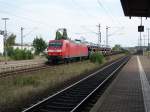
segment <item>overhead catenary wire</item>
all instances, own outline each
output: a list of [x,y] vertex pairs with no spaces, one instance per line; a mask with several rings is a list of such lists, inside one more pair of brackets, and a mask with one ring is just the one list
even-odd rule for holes
[[[97,18],[97,23],[101,23],[101,21],[99,21],[103,18],[100,18],[96,15],[91,14],[93,13],[89,13],[89,11],[87,11],[85,7],[82,5],[82,6],[75,0],[70,0],[75,4],[77,5],[73,5],[79,8],[80,10],[81,8],[81,10],[84,14],[85,15],[86,15],[90,18],[95,18],[93,19]],[[89,31],[94,34],[99,35],[98,33],[90,29],[88,28],[90,27],[82,26],[81,25],[82,29],[83,29],[87,31]]]
[[[43,25],[43,27],[45,27],[49,28],[50,25],[51,27],[50,23],[46,23],[46,21],[43,22],[43,21],[35,19],[28,17],[25,15],[20,16],[20,15],[15,14],[15,12],[5,11],[4,10],[4,14],[13,15],[11,16],[18,17],[15,19],[18,19],[22,21],[29,21],[34,23],[38,23],[39,25]],[[93,14],[94,13],[90,13],[92,12],[86,8],[88,7],[85,7],[82,3],[82,5],[77,2],[79,1],[73,0],[70,1],[75,5],[72,6],[79,8],[81,10],[82,14],[88,16],[90,18],[98,18],[98,16]],[[78,26],[87,31],[89,31],[89,33],[97,35],[99,34],[90,28],[91,27],[85,26],[80,27],[82,26]],[[6,2],[6,3],[3,1],[4,2],[0,1],[1,3],[5,3],[6,5],[6,6],[10,7],[8,6],[13,6],[14,8],[19,6],[12,4]],[[25,12],[27,10],[30,14],[30,10],[29,9],[25,9]],[[24,10],[22,7],[20,8]],[[5,10],[7,9],[2,9]],[[98,21],[97,23],[99,23]]]
[[[13,13],[5,10],[6,11],[1,10],[0,12],[5,14],[10,15],[17,18],[14,18],[22,21],[26,21],[36,23],[43,26],[43,27],[47,27],[50,28],[48,27],[53,25],[48,25],[50,24],[39,20],[32,19],[28,17],[24,16],[20,16]],[[74,4],[75,2],[77,8],[78,7],[79,8],[89,17],[93,16],[94,19],[94,15],[93,15],[89,13],[88,12],[85,8],[79,6],[78,3],[73,0],[72,0]],[[0,2],[4,4],[8,7],[12,6],[15,7],[15,8],[19,6],[13,4],[13,6],[12,4],[0,1]],[[29,12],[31,11],[27,9],[28,13]]]
[[98,35],[98,33],[93,30],[92,30],[88,27],[82,25],[81,27],[80,25],[81,28],[89,32],[90,33],[92,33]]
[[[84,13],[85,14],[89,17],[91,18],[92,16],[94,18],[98,16],[91,14],[93,13],[89,13],[88,9],[87,11],[86,9],[82,4],[82,6],[75,0],[70,0],[74,3],[72,4],[76,4],[72,6],[77,7],[80,9],[81,9],[82,13],[83,11]],[[48,26],[47,25],[47,23],[43,23],[43,21],[35,20],[34,20],[30,18],[25,17],[21,17],[17,15],[15,15],[12,13],[8,13],[11,14],[14,16],[18,17],[25,20],[34,22]],[[2,5],[3,4],[4,4],[9,7],[12,6],[15,8],[20,7],[17,5],[11,4],[5,1],[4,3],[4,1],[0,1]],[[98,1],[98,3],[103,7],[106,12],[108,12],[104,6],[103,6],[99,0]],[[30,12],[33,10],[25,9],[26,10],[29,12]],[[22,7],[20,8],[24,10]]]
[[23,21],[24,20],[29,22],[38,23],[39,25],[43,25],[45,27],[49,27],[48,23],[45,23],[41,21],[35,20],[32,19],[24,16],[19,16],[15,14],[11,13],[7,11],[3,11],[1,10],[0,12],[4,14],[10,15],[14,17],[17,17],[15,18]]
[[[118,27],[115,31],[109,34],[108,36],[111,36],[122,33],[123,32],[119,32],[121,31],[125,28],[123,27]],[[116,27],[112,27],[110,28],[114,28]]]
[[4,9],[0,11],[1,13],[13,16],[13,17],[17,17],[15,18],[21,21],[26,21],[38,24],[39,25],[43,25],[41,26],[49,28],[49,26],[53,26],[48,23],[47,22],[36,19],[37,20],[27,17],[29,15],[24,16],[20,16],[16,14],[11,11],[12,12],[5,10],[8,8],[10,8],[10,6],[16,9],[18,9],[18,6],[20,10],[21,9],[29,13],[33,11],[32,10],[26,9],[23,8],[17,5],[12,4],[5,1],[4,3],[4,1],[0,1],[0,5],[4,6],[4,4],[7,8]]
[[103,9],[109,18],[109,19],[113,20],[111,21],[115,23],[119,26],[123,24],[117,19],[117,18],[112,15],[113,14],[108,12],[110,12],[107,8],[106,10],[106,6],[105,8],[104,6],[100,0],[97,0],[98,5]]
[[[118,19],[113,17],[114,16],[109,13],[109,12],[103,5],[100,1],[101,0],[97,0],[97,1],[101,7],[102,7],[105,12],[109,17],[112,21],[113,22],[117,24],[118,26],[122,25]],[[88,16],[92,17],[92,15],[87,12],[83,6],[81,8],[80,5],[74,0],[70,0],[76,4],[75,6],[78,6],[82,11],[83,9],[83,13],[84,11]],[[82,29],[83,29],[90,32],[91,33],[98,35],[98,33],[97,33],[89,28],[90,27],[82,26],[81,25]],[[122,28],[117,28],[119,29],[115,31],[108,36],[111,36],[118,33],[118,31],[119,31],[125,27],[120,27]]]
[[22,36],[25,37],[29,35],[34,32],[34,31],[38,29],[37,27],[34,27],[32,30]]
[[98,17],[90,13],[89,14],[89,10],[88,12],[87,10],[83,5],[81,6],[77,1],[73,0],[71,0],[73,4],[76,4],[72,6],[79,8],[84,14],[85,15],[89,17],[89,18],[93,17],[91,18],[98,18]]
[[[44,26],[44,27],[48,27],[52,25],[47,25],[50,24],[39,20],[35,20],[27,17],[25,16],[20,16],[13,13],[5,10],[6,11],[2,11],[2,9],[0,12],[6,14],[16,17],[18,18],[15,18],[20,20],[24,21],[22,20],[29,21],[35,23],[37,23]],[[73,4],[76,4],[72,6],[74,6],[80,8],[78,9],[82,9],[81,10],[84,14],[85,15],[86,15],[91,18],[91,17],[95,18],[96,16],[88,12],[85,7],[82,6],[81,8],[81,5],[77,4],[79,3],[74,0],[71,0]],[[1,3],[2,4],[6,6],[7,7],[11,7],[9,6],[16,8],[20,6],[12,4],[5,2],[7,1],[3,2],[5,1],[0,1]],[[33,10],[25,9],[26,10],[29,12],[30,12]],[[22,7],[20,8],[24,10]]]

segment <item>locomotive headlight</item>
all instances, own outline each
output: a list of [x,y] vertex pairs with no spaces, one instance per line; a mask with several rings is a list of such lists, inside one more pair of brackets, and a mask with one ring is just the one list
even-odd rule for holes
[[54,52],[54,50],[48,50],[48,52]]
[[62,52],[62,50],[55,50],[55,52]]
[[48,52],[62,52],[62,50],[48,50]]

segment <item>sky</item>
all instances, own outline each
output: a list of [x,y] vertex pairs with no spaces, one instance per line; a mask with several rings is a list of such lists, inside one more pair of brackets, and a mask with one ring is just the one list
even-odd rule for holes
[[[9,34],[13,33],[17,35],[16,42],[20,44],[20,30],[22,26],[24,29],[23,34],[24,32],[24,43],[32,43],[33,39],[37,36],[41,36],[45,41],[53,40],[55,37],[55,33],[58,28],[67,28],[69,38],[74,39],[79,39],[84,37],[88,42],[98,43],[98,34],[97,36],[98,29],[97,25],[100,24],[101,26],[102,41],[101,44],[105,45],[106,31],[106,26],[110,27],[108,32],[109,36],[109,45],[114,46],[115,44],[119,44],[124,47],[135,46],[138,44],[139,33],[137,32],[137,28],[140,23],[140,18],[135,18],[129,19],[129,17],[125,17],[121,5],[120,0],[0,0],[0,18],[7,17],[10,19],[7,22],[7,29]],[[150,26],[150,20],[143,18],[143,24],[145,25],[145,29]],[[4,30],[4,21],[0,20],[0,30]],[[4,38],[0,35],[0,51],[2,51],[2,39]],[[146,32],[141,35],[147,35]]]

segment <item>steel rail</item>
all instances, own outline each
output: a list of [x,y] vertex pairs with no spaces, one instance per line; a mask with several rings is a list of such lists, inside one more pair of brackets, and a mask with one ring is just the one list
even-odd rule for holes
[[[124,57],[114,62],[109,65],[108,65],[86,77],[77,82],[62,90],[53,95],[52,95],[45,99],[30,107],[22,111],[23,112],[50,112],[59,111],[64,112],[62,111],[69,112],[73,112],[77,111],[78,108],[99,88],[110,78],[129,60],[129,57]],[[54,105],[55,104],[57,105]]]
[[5,77],[17,75],[18,73],[22,73],[35,71],[45,69],[51,67],[47,65],[42,65],[38,66],[29,68],[24,68],[10,71],[8,71],[0,73],[0,78],[4,78]]
[[96,86],[96,89],[95,89],[83,100],[70,112],[74,112],[77,111],[78,108],[87,100],[89,100],[87,99],[91,96],[102,86],[116,73],[126,62],[125,60],[121,65],[108,76],[105,80],[101,83],[100,84],[97,88]]

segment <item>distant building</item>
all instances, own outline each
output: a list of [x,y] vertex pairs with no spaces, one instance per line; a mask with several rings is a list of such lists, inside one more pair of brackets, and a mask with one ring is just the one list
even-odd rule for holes
[[137,52],[137,48],[135,47],[123,47],[124,49],[130,51],[130,53],[134,53],[133,54]]
[[[33,44],[28,43],[23,45],[22,47],[21,44],[16,43],[13,47],[14,49],[19,48],[19,49],[23,48],[24,49],[31,50],[33,54],[35,51],[35,50],[33,46],[31,45]],[[2,54],[4,50],[3,36],[0,35],[0,54]]]
[[35,51],[35,50],[33,46],[34,45],[27,43],[29,44],[23,44],[23,46],[20,45],[22,44],[18,44],[16,43],[13,47],[15,50],[16,48],[21,49],[21,48],[24,49],[31,50],[33,54]]
[[138,50],[141,49],[145,51],[148,49],[148,46],[136,46],[137,51]]

